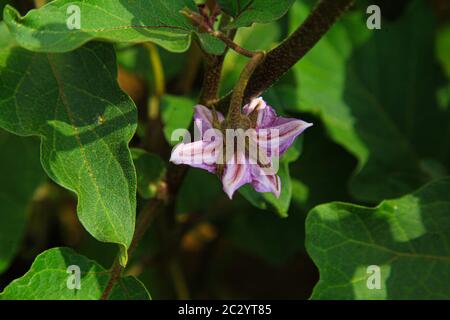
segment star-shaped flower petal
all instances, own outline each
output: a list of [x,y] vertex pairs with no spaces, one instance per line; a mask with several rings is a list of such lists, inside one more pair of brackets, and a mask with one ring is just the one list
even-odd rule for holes
[[[271,166],[275,157],[281,157],[303,131],[313,125],[304,121],[291,118],[278,117],[274,109],[261,98],[256,98],[243,107],[243,114],[252,121],[252,133],[248,134],[258,151],[256,158],[250,155],[249,148],[239,149],[234,144],[230,148],[220,129],[214,127],[214,119],[213,112],[205,106],[199,105],[195,107],[194,121],[197,129],[202,135],[202,139],[194,142],[178,144],[173,150],[170,161],[176,164],[185,164],[194,167],[204,169],[212,173],[220,173],[224,190],[231,200],[235,191],[244,185],[250,183],[257,192],[271,192],[278,198],[281,192],[281,180],[277,174],[266,169]],[[225,117],[218,111],[216,115],[218,123],[224,122]],[[232,149],[231,156],[227,157],[226,147]]]

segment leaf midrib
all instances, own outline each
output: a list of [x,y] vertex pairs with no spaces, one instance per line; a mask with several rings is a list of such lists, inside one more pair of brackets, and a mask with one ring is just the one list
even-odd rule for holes
[[59,96],[66,110],[67,115],[71,123],[72,128],[74,132],[74,135],[80,148],[81,153],[83,158],[83,162],[86,167],[88,171],[88,175],[92,180],[94,186],[97,192],[98,198],[103,208],[108,221],[114,232],[115,236],[117,240],[121,239],[115,225],[111,220],[110,211],[107,207],[101,193],[94,173],[91,165],[86,156],[84,146],[82,142],[71,111],[64,90],[64,85],[57,70],[52,57],[52,54],[48,53],[46,56],[50,66],[56,82],[58,86]]

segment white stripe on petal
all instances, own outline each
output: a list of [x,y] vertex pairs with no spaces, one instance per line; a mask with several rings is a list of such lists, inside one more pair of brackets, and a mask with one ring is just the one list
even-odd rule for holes
[[227,163],[222,179],[223,187],[226,194],[232,199],[234,192],[243,185],[249,183],[251,180],[250,168],[243,154],[238,157],[234,156],[234,159],[230,159]]
[[203,158],[202,159],[205,164],[210,165],[216,165],[220,159],[218,158],[222,159],[223,145],[222,140],[216,140],[218,141],[214,141],[207,143],[204,142],[203,154]]
[[173,149],[170,160],[176,164],[190,164],[195,162],[201,160],[202,155],[203,151],[203,141],[197,141],[190,143],[180,143]]
[[258,130],[258,143],[260,143],[262,147],[267,148],[274,150],[279,149],[279,155],[282,155],[290,146],[294,141],[297,136],[301,134],[304,130],[313,125],[304,121],[296,119],[283,118],[279,117],[273,124],[270,128],[262,129]]
[[178,144],[173,150],[171,156],[170,161],[176,164],[183,164],[198,168],[204,169],[210,172],[214,173],[216,169],[217,155],[214,151],[215,149],[212,142],[208,144],[203,141],[195,141],[197,142],[187,143],[188,144],[182,143]]

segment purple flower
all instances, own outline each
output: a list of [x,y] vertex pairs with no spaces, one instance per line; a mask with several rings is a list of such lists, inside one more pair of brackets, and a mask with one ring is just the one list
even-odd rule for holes
[[[215,117],[210,109],[199,104],[195,108],[194,120],[197,129],[201,136],[201,140],[187,143],[180,143],[173,149],[170,161],[176,164],[184,164],[203,169],[218,174],[222,181],[224,190],[231,199],[235,191],[249,182],[257,192],[271,192],[278,198],[281,191],[281,181],[279,176],[272,170],[274,162],[285,153],[296,137],[312,124],[297,119],[278,117],[274,109],[261,98],[256,98],[243,107],[243,113],[247,124],[243,127],[230,125],[221,113],[217,112]],[[246,133],[248,140],[239,147],[234,137],[229,137],[229,131],[238,132],[235,137],[243,137],[242,131]],[[256,154],[250,151],[257,150]],[[240,134],[237,129],[242,129]]]

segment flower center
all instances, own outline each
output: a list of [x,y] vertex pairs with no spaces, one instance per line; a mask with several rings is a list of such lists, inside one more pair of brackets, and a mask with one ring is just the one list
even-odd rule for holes
[[253,127],[251,119],[247,116],[245,115],[241,115],[235,119],[226,119],[221,123],[220,128],[221,131],[225,132],[225,130],[230,129],[236,130],[237,129],[241,129],[245,131]]

